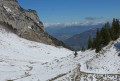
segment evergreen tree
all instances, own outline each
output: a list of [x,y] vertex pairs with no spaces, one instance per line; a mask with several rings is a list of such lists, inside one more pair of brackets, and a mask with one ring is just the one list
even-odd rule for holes
[[97,53],[102,50],[100,49],[103,48],[99,45],[98,47],[97,45],[95,52]]
[[105,25],[105,29],[106,28],[109,30],[110,29],[110,25],[108,21]]
[[78,53],[77,54],[77,50],[75,50],[74,56],[77,57]]
[[88,49],[92,48],[92,43],[91,36],[89,36],[88,43]]
[[99,36],[96,40],[96,52],[97,54],[100,50],[101,52],[101,38]]
[[92,49],[95,49],[96,47],[96,38],[93,38]]
[[81,51],[85,52],[83,51],[85,51],[85,47],[83,46],[82,45]]
[[115,40],[119,37],[120,29],[119,25],[120,26],[119,24],[119,20],[114,18],[113,19],[112,26],[110,34],[111,34],[112,41],[113,40]]
[[105,45],[107,45],[111,40],[110,31],[110,27],[109,23],[106,23],[105,30],[106,34],[105,32],[106,37],[105,42],[106,40]]
[[101,30],[101,42],[102,46],[104,46],[108,44],[110,42],[111,38],[110,34],[109,29],[106,24],[105,25]]
[[[93,38],[92,47],[94,49],[96,49],[97,54],[102,48],[103,47],[107,45],[111,40],[117,40],[115,39],[119,38],[120,32],[120,28],[119,19],[117,19],[113,18],[112,26],[111,28],[109,22],[107,22],[102,28],[100,32],[98,28],[96,34],[96,38]],[[90,44],[91,40],[91,37],[89,37],[88,44],[88,49],[92,48],[91,47],[91,42]]]
[[96,42],[101,39],[100,34],[99,28],[98,30],[97,28],[96,37]]
[[116,19],[115,29],[116,33],[116,40],[119,36],[120,32],[119,23],[119,19]]
[[97,54],[101,49],[101,40],[100,33],[99,29],[97,29],[96,36],[96,48],[95,46],[96,49]]
[[111,34],[112,40],[115,40],[115,18],[113,18],[112,26],[111,30]]

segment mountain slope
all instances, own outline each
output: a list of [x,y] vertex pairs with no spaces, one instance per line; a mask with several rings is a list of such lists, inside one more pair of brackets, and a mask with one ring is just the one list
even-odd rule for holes
[[113,41],[109,43],[106,47],[104,47],[100,53],[95,53],[95,50],[88,50],[84,52],[78,52],[78,56],[74,59],[78,62],[78,67],[76,67],[76,68],[71,71],[73,72],[71,72],[66,75],[55,80],[56,81],[60,80],[61,81],[73,80],[74,81],[109,81],[107,80],[112,81],[120,81],[120,55],[119,57],[120,51],[119,52],[120,46],[120,37],[119,39],[113,42]]
[[[59,63],[59,59],[61,59],[65,60],[64,57],[66,57],[73,53],[69,50],[64,48],[58,48],[48,45],[27,40],[19,37],[13,33],[9,32],[11,31],[6,31],[3,26],[0,25],[0,81],[4,81],[9,80],[11,79],[15,81],[16,80],[21,81],[36,81],[40,80],[45,81],[59,74],[60,73],[58,69],[60,69],[64,67],[61,66],[63,62],[60,65],[56,63]],[[69,70],[71,70],[66,67],[66,69],[64,68],[63,71],[60,72],[63,73]],[[74,67],[70,65],[69,67]]]
[[19,36],[27,39],[30,40],[38,42],[40,42],[51,45],[56,46],[60,46],[67,47],[64,43],[54,38],[48,34],[44,31],[44,27],[42,23],[39,19],[36,11],[34,10],[29,9],[27,10],[23,9],[18,3],[17,0],[0,0],[0,11],[1,13],[0,18],[0,22],[8,25],[15,31],[18,36],[19,34]]
[[96,34],[97,28],[92,28],[94,29],[91,29],[82,33],[75,35],[70,38],[65,40],[64,43],[74,48],[75,49],[81,49],[82,46],[85,46],[87,49],[88,41],[89,36],[93,37],[92,38],[96,36]]
[[[118,47],[120,42],[120,39],[114,42],[112,42],[107,46],[99,53],[95,53],[95,50],[88,50],[84,52],[79,51],[78,54],[78,55],[75,59],[74,54],[74,52],[64,48],[58,48],[48,45],[31,41],[21,38],[7,30],[3,29],[6,28],[0,25],[0,81],[12,80],[17,81],[56,81],[60,80],[64,81],[73,80],[72,75],[76,81],[76,79],[75,78],[77,74],[80,76],[78,72],[83,73],[81,74],[85,76],[82,76],[78,79],[83,78],[89,80],[89,77],[93,77],[94,81],[98,80],[100,79],[96,77],[98,76],[98,77],[102,76],[99,74],[102,74],[103,78],[104,80],[108,79],[112,81],[116,81],[120,79],[119,77],[120,71],[119,66],[120,68],[120,57],[118,56],[119,52],[115,46],[113,45],[117,44]],[[111,76],[113,77],[109,78],[109,74],[113,74]],[[81,68],[77,66],[81,65]],[[103,76],[104,75],[105,73],[105,76]],[[111,59],[112,57],[112,61]],[[75,73],[75,77],[74,75]]]

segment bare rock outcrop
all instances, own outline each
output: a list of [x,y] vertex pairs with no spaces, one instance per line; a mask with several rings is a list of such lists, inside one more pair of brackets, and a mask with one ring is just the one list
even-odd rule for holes
[[23,9],[18,3],[17,0],[0,0],[0,22],[6,23],[10,25],[11,25],[11,26],[15,31],[16,29],[16,34],[20,36],[21,37],[26,38],[26,39],[38,42],[41,42],[47,44],[56,46],[60,46],[67,47],[65,44],[60,41],[54,38],[45,32],[44,29],[43,23],[39,20],[37,13],[35,10],[28,9],[28,10]]

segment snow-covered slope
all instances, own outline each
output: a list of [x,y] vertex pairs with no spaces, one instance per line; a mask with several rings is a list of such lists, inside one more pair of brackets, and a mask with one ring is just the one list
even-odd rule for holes
[[105,74],[120,74],[120,56],[118,56],[119,53],[114,46],[113,44],[109,49],[105,48],[100,52],[102,53],[95,54],[97,53],[92,52],[94,53],[90,53],[89,50],[87,54],[87,50],[85,53],[81,53],[87,56],[86,57],[79,60],[82,66],[81,69],[81,71],[92,73]]
[[[69,65],[64,61],[66,60],[71,60],[67,58],[63,58],[68,56],[72,54],[73,54],[73,52],[64,48],[58,48],[48,45],[27,40],[24,39],[19,37],[16,35],[10,32],[6,32],[2,27],[1,25],[0,27],[0,81],[4,81],[10,79],[14,79],[22,81],[38,81],[36,80],[44,81],[54,77],[60,74],[60,73],[64,73],[70,70],[69,66],[70,67],[74,67],[70,65]],[[65,66],[61,66],[63,65],[62,62],[59,61],[61,58],[66,65]],[[63,68],[65,69],[62,69]]]
[[[117,48],[113,45],[118,44],[119,44],[120,40],[119,38],[116,42],[112,42],[101,51],[100,53],[96,54],[94,50],[88,50],[84,52],[78,52],[78,55],[75,59],[74,54],[74,52],[64,48],[59,48],[48,45],[27,40],[19,37],[13,33],[6,31],[0,24],[0,81],[12,80],[17,81],[52,81],[56,80],[56,81],[60,80],[65,81],[71,81],[71,76],[75,74],[76,75],[77,74],[78,75],[81,71],[85,76],[88,75],[91,77],[91,76],[95,78],[97,77],[92,73],[101,74],[115,74],[117,77],[115,81],[117,80],[118,76],[120,73],[120,56],[118,56],[119,52],[118,48]],[[77,67],[80,65],[81,65],[81,67]],[[69,77],[69,79],[67,78],[65,77]],[[80,80],[83,81],[85,80]]]
[[[92,70],[93,73],[106,74],[106,73],[109,74],[120,74],[120,56],[118,56],[120,52],[120,51],[118,51],[114,45],[115,44],[111,45],[111,43],[113,43],[112,41],[109,45],[104,48],[103,49],[100,54],[97,54],[96,57],[93,58],[87,62],[88,64],[88,68],[90,71],[91,72]],[[120,39],[116,40],[120,43]],[[116,43],[116,42],[117,41],[113,42]]]
[[108,46],[104,47],[100,53],[95,53],[95,50],[88,50],[84,52],[78,52],[78,56],[75,58],[74,59],[74,63],[76,60],[76,64],[77,64],[79,65],[75,68],[69,73],[64,76],[57,79],[54,81],[60,81],[58,80],[63,81],[120,81],[120,54],[119,56],[120,50],[119,52],[120,46],[120,37],[119,39],[113,42],[114,41],[110,42],[110,44]]

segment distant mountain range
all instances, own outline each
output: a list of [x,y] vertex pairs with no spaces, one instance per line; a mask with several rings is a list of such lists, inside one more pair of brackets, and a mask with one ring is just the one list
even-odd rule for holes
[[81,33],[73,36],[72,37],[65,40],[64,43],[70,46],[75,49],[81,49],[81,48],[83,45],[86,49],[88,45],[88,40],[90,35],[92,38],[96,36],[96,34],[97,28],[92,28],[94,29],[91,29],[87,31]]
[[48,32],[46,33],[48,33],[54,37],[62,41],[66,44],[75,49],[81,49],[82,45],[83,46],[86,48],[87,48],[89,35],[91,35],[91,37],[95,37],[96,36],[96,32],[97,28],[101,28],[103,25],[104,24],[100,24],[98,25],[84,26],[77,26],[63,27],[49,27],[44,29]]
[[74,26],[60,27],[49,27],[45,28],[46,32],[56,38],[62,41],[64,41],[68,39],[77,34],[79,34],[86,31],[94,28],[98,28],[102,27],[103,24],[101,24],[97,25],[85,26]]

